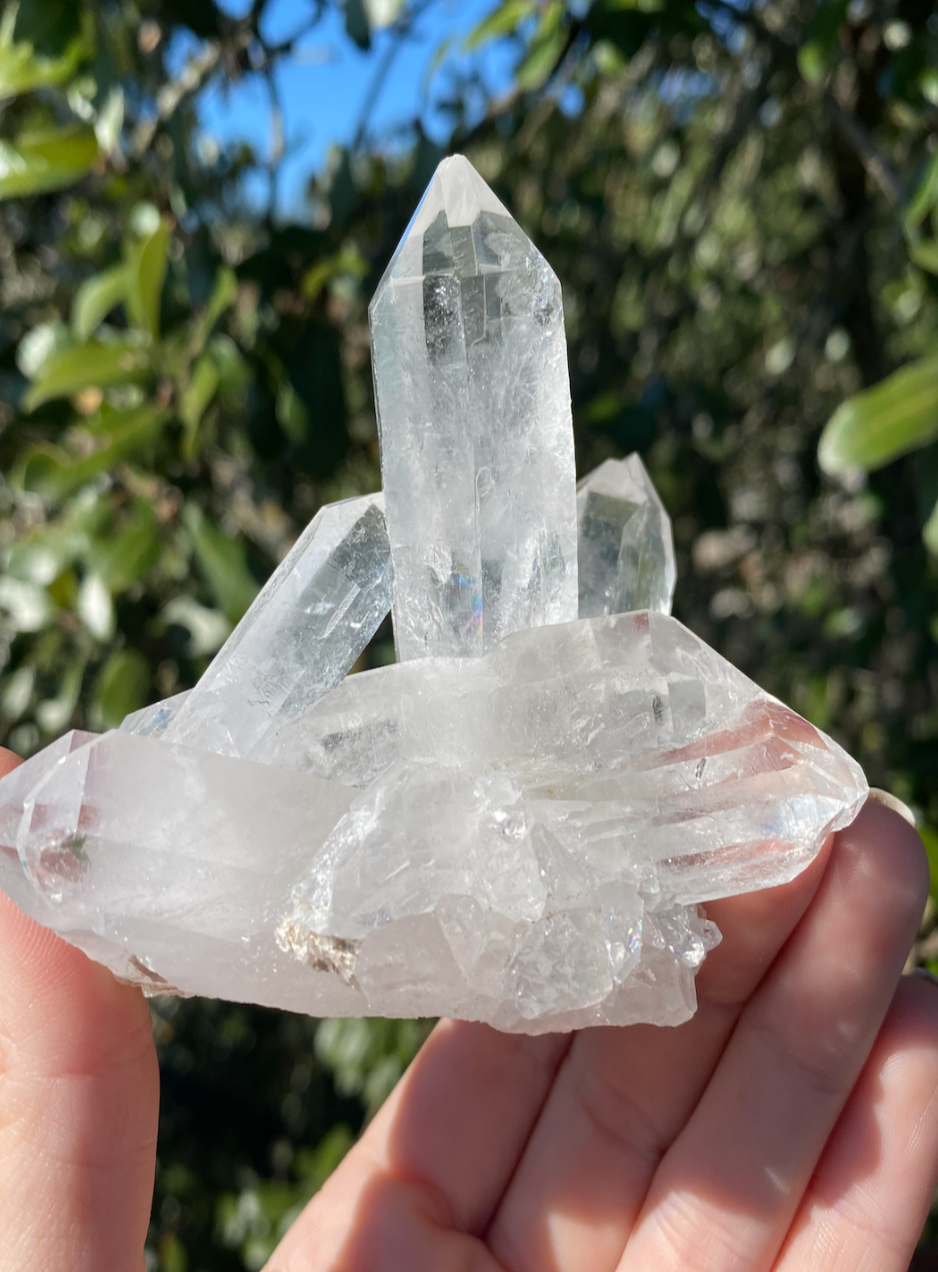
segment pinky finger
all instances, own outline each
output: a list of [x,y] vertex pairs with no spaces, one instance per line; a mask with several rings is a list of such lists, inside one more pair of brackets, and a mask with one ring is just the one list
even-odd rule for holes
[[824,1151],[773,1269],[779,1272],[906,1272],[938,1182],[938,987],[917,976],[902,979],[866,1065]]

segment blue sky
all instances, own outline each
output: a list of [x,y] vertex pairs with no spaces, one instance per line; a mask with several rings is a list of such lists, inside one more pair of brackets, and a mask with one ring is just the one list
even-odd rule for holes
[[[345,35],[342,14],[331,8],[326,17],[299,42],[295,57],[282,63],[278,78],[288,155],[281,174],[280,212],[295,215],[301,210],[303,190],[310,174],[320,169],[333,143],[349,143],[354,136],[363,100],[391,36],[378,31],[368,52],[360,52]],[[449,67],[468,67],[469,60],[459,49],[466,35],[495,5],[495,0],[436,0],[419,21],[412,38],[401,48],[371,117],[371,134],[392,135],[395,126],[406,124],[419,113],[430,135],[442,141],[446,133],[445,118],[436,105],[445,94]],[[212,85],[199,99],[199,110],[207,133],[223,142],[245,138],[260,155],[268,155],[271,143],[270,103],[264,78],[250,74],[226,91]],[[277,44],[305,25],[312,10],[306,0],[272,0],[263,32],[266,41]],[[489,89],[502,92],[510,83],[511,51],[494,44],[474,57]],[[450,50],[440,70],[431,75],[434,56],[445,40]],[[248,6],[244,0],[221,0],[231,14],[241,14]],[[189,49],[179,44],[170,51],[174,60],[183,60]]]

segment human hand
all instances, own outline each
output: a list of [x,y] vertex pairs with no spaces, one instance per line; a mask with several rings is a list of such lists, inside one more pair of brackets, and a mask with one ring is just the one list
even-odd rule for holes
[[[803,875],[785,887],[708,906],[725,936],[698,976],[699,1012],[682,1028],[593,1029],[572,1036],[516,1037],[461,1022],[442,1022],[362,1139],[288,1233],[267,1272],[604,1272],[619,1269],[810,1272],[904,1272],[938,1179],[938,989],[919,978],[899,978],[923,908],[928,875],[919,839],[898,815],[872,802]],[[135,1272],[140,1267],[152,1184],[156,1115],[156,1074],[145,1008],[140,997],[0,900],[0,1266],[23,1272]]]

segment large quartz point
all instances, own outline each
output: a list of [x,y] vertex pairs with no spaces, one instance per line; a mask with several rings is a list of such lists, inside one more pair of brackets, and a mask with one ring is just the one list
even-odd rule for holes
[[622,460],[609,459],[577,483],[579,618],[644,609],[670,613],[676,578],[676,568],[671,521],[640,458],[635,452]]
[[549,265],[465,158],[456,156],[441,163],[378,288],[369,310],[383,480],[395,578],[393,612],[396,645],[400,661],[432,655],[478,655],[515,630],[577,618],[577,540],[572,420],[560,284]]
[[291,549],[190,694],[176,696],[125,725],[128,730],[243,759],[262,749],[266,732],[305,709],[346,676],[390,610],[392,590],[390,555],[383,494],[359,497],[323,507]]
[[[827,835],[850,822],[868,792],[861,770],[835,743],[757,686],[668,614],[675,572],[669,520],[638,457],[607,461],[576,488],[559,285],[551,270],[464,159],[441,165],[380,287],[371,311],[384,492],[322,508],[195,687],[128,716],[119,732],[67,735],[0,780],[0,887],[26,912],[148,992],[199,993],[322,1015],[456,1016],[526,1033],[637,1022],[679,1024],[695,1011],[694,974],[720,935],[700,907],[711,900],[787,882],[815,857]],[[348,675],[393,601],[399,664]]]

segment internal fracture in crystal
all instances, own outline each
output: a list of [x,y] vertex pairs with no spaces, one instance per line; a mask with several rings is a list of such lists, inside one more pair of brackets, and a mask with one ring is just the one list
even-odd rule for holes
[[607,460],[577,484],[579,618],[644,609],[670,613],[676,578],[676,568],[671,522],[639,456],[634,453],[622,460]]
[[548,264],[466,159],[458,155],[442,162],[378,288],[369,310],[383,480],[395,578],[393,614],[399,660],[435,655],[478,655],[515,630],[571,620],[577,617],[575,480],[571,406],[560,284]]

